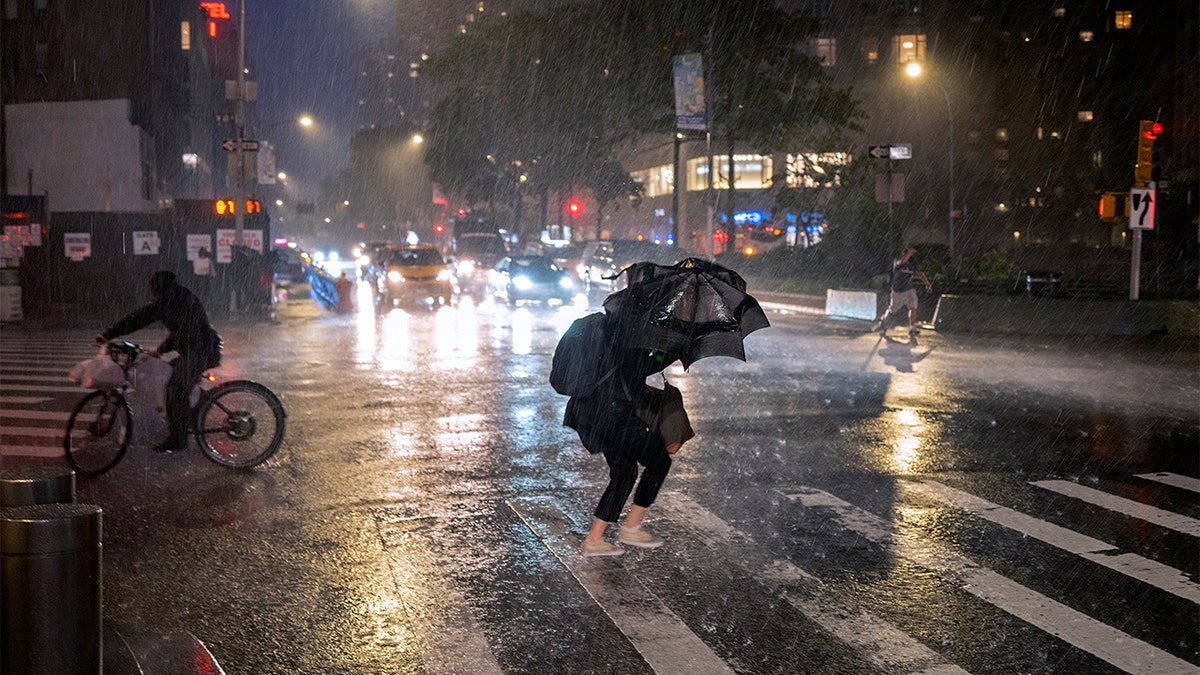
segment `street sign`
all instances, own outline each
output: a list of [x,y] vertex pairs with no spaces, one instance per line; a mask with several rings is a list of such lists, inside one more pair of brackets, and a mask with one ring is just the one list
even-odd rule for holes
[[1132,188],[1130,192],[1129,211],[1129,229],[1138,230],[1154,230],[1155,214],[1156,190],[1152,188]]
[[[255,140],[243,139],[241,142],[241,149],[245,152],[253,152],[259,150],[259,141]],[[232,152],[236,150],[238,145],[236,139],[226,139],[221,144],[223,149],[227,151]]]
[[889,158],[894,160],[901,159],[911,159],[912,155],[912,149],[911,144],[894,144],[889,146]]
[[869,146],[869,156],[873,158],[888,158],[890,155],[890,146],[886,145],[882,145],[878,146]]

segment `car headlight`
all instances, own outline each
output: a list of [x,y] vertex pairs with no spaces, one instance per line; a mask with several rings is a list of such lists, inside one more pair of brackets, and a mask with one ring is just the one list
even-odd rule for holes
[[449,281],[452,277],[452,272],[448,269],[438,271],[437,277],[436,277],[438,281]]
[[573,287],[573,283],[571,279],[565,276],[559,279],[559,284],[563,289],[571,290]]
[[512,283],[517,289],[522,291],[531,289],[533,285],[532,281],[528,277],[522,276],[517,276],[512,278]]
[[469,275],[473,271],[474,267],[474,262],[470,260],[462,260],[458,262],[457,270],[460,275]]
[[394,270],[387,273],[387,279],[392,282],[402,282],[404,279],[403,275],[398,271],[394,271]]
[[578,276],[582,279],[587,272],[587,266],[581,264],[577,266],[576,272]]
[[312,258],[315,262],[323,262],[325,259],[325,253],[318,251],[313,253]]

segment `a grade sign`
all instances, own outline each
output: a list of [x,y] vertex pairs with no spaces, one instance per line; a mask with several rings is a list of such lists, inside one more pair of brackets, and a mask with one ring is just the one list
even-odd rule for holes
[[1129,229],[1142,230],[1153,230],[1155,221],[1156,190],[1152,188],[1131,188],[1129,199],[1129,208],[1130,214]]

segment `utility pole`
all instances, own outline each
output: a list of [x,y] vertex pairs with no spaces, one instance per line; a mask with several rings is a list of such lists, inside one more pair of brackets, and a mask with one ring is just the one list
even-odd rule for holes
[[682,137],[682,133],[676,130],[674,133],[674,144],[672,184],[673,189],[672,200],[672,220],[671,233],[672,241],[674,246],[680,246],[679,237],[679,196],[680,160]]
[[245,10],[246,0],[241,0],[240,4],[238,58],[235,107],[235,161],[236,169],[234,213],[235,217],[235,228],[234,247],[243,245],[245,198],[243,181],[245,170],[244,164],[245,158],[243,147],[244,134],[245,68]]

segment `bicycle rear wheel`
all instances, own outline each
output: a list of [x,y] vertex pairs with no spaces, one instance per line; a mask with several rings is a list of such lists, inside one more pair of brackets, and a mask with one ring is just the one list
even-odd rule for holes
[[212,461],[226,466],[243,468],[256,466],[270,458],[280,446],[284,435],[286,413],[278,397],[268,388],[255,382],[240,380],[223,383],[209,392],[200,402],[194,417],[194,434],[204,452]]
[[67,461],[73,469],[82,474],[94,476],[108,471],[123,458],[132,437],[132,410],[126,398],[118,391],[95,391],[88,394],[78,403],[68,419],[63,445]]

